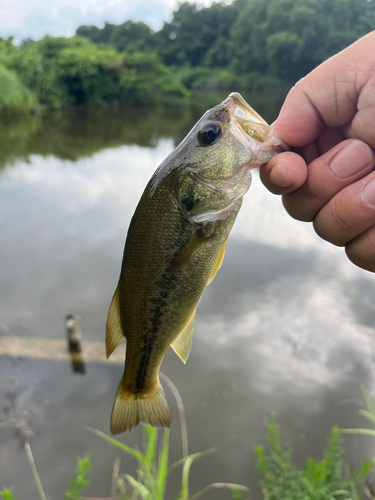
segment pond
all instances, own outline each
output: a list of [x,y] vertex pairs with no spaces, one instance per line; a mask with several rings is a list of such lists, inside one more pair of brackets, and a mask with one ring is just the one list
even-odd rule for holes
[[[320,455],[332,426],[354,427],[354,416],[362,399],[361,382],[371,391],[374,385],[373,359],[375,312],[375,276],[356,267],[347,260],[343,251],[317,238],[310,224],[295,221],[286,214],[279,198],[267,192],[254,172],[254,180],[233,229],[222,268],[205,293],[198,307],[192,350],[185,366],[170,348],[161,369],[178,388],[185,406],[190,454],[215,447],[217,451],[191,467],[191,494],[211,483],[225,481],[249,486],[252,500],[262,499],[255,467],[254,445],[265,442],[265,423],[271,418],[281,425],[282,443],[292,448],[295,461],[301,465],[307,455]],[[153,171],[186,134],[208,105],[199,102],[190,108],[144,109],[60,112],[2,120],[0,124],[0,336],[39,337],[48,341],[65,338],[64,317],[69,313],[80,315],[83,340],[104,343],[106,315],[119,275],[126,232],[138,199]],[[0,357],[0,423],[10,420],[9,400],[16,417],[23,418],[32,432],[30,443],[44,490],[53,499],[61,498],[74,472],[76,457],[91,451],[91,485],[83,492],[89,497],[109,497],[113,464],[120,452],[84,429],[85,424],[109,434],[110,413],[123,366],[104,361],[87,363],[85,376],[74,374],[67,360]],[[12,427],[0,427],[0,488],[14,486],[19,499],[35,500],[39,497],[20,437]],[[358,466],[358,460],[374,456],[374,442],[360,437],[346,438],[348,464]],[[168,387],[165,392],[172,410],[170,461],[182,457],[179,419],[176,403]],[[281,102],[257,95],[244,97],[270,122],[274,119]],[[118,437],[129,446],[141,446],[141,427]],[[181,473],[173,472],[166,498],[175,498]],[[122,455],[121,472],[135,473],[134,458]],[[227,490],[216,490],[205,495],[208,500],[232,498]]]

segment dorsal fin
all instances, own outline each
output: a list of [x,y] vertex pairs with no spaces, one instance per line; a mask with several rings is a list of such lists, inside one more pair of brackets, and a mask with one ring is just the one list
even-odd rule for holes
[[117,286],[116,290],[113,297],[109,310],[107,319],[106,332],[106,353],[107,359],[112,353],[124,339],[126,336],[122,329],[120,316],[119,295],[119,287]]
[[184,328],[176,339],[171,345],[173,349],[183,362],[186,363],[191,349],[192,339],[195,321],[195,310],[187,323]]
[[206,285],[210,284],[215,277],[222,264],[225,254],[227,243],[227,238],[224,243],[220,249],[218,256],[213,269],[211,273],[210,277]]

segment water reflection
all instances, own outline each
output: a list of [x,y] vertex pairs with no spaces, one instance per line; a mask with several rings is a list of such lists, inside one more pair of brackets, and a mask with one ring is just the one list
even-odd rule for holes
[[[273,416],[283,427],[283,440],[293,447],[297,460],[304,460],[305,455],[320,453],[331,425],[353,426],[352,416],[358,408],[350,402],[360,396],[359,381],[373,388],[372,348],[375,294],[374,276],[351,265],[341,250],[320,240],[309,225],[294,221],[283,212],[279,199],[265,191],[256,175],[232,233],[223,267],[206,291],[199,306],[191,355],[185,367],[173,352],[168,353],[162,368],[179,389],[186,407],[190,453],[216,446],[218,452],[192,471],[192,493],[214,481],[239,482],[251,487],[253,499],[260,498],[251,447],[264,439],[264,421]],[[65,335],[61,319],[68,310],[79,313],[86,340],[103,341],[107,311],[118,276],[127,227],[137,202],[150,175],[190,127],[197,111],[121,111],[100,114],[76,113],[29,117],[2,124],[0,144],[2,171],[0,179],[0,249],[3,264],[0,273],[0,334],[61,338]],[[51,403],[33,419],[31,444],[45,490],[53,497],[61,497],[73,470],[76,455],[92,451],[94,483],[87,489],[87,496],[107,496],[116,451],[81,430],[86,424],[108,432],[110,411],[122,367],[91,363],[87,377],[75,377],[65,362],[22,360],[17,366],[9,359],[0,359],[0,408],[3,412],[11,376],[20,380],[14,402],[16,414],[41,407],[46,399]],[[5,485],[15,484],[18,496],[32,500],[39,498],[29,489],[32,480],[25,456],[17,449],[11,429],[2,430],[0,437],[0,476]],[[170,393],[166,392],[173,414],[171,461],[181,457],[177,410]],[[349,462],[374,452],[371,441],[349,440]],[[138,429],[121,437],[129,445],[139,444],[142,431]],[[171,476],[170,497],[177,488],[179,476]],[[217,491],[206,498],[228,498],[227,493]],[[124,460],[126,471],[132,473],[133,462]],[[52,456],[59,463],[58,472],[52,465]]]
[[183,107],[178,113],[174,110],[124,109],[106,111],[86,110],[66,112],[56,112],[43,115],[33,115],[25,117],[3,119],[0,123],[0,166],[4,168],[8,164],[12,164],[17,160],[30,161],[31,155],[53,156],[63,160],[76,161],[80,158],[90,156],[106,148],[114,148],[125,145],[136,145],[144,147],[153,148],[157,145],[159,139],[164,137],[173,138],[178,144],[188,130],[191,123],[192,111]]
[[[45,114],[0,119],[0,169],[19,160],[30,162],[30,155],[40,155],[46,157],[52,155],[62,160],[76,161],[83,157],[89,157],[106,148],[114,148],[125,145],[136,145],[149,148],[155,148],[161,138],[173,139],[174,147],[185,137],[192,126],[208,108],[217,104],[228,96],[223,93],[214,93],[210,95],[197,95],[188,106],[165,108],[141,109],[75,110],[68,112],[52,112]],[[250,96],[244,95],[268,122],[274,121],[277,108],[281,106],[284,95],[272,95],[254,94]]]

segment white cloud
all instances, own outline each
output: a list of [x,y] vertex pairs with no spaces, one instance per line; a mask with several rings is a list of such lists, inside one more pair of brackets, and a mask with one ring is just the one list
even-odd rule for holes
[[15,36],[18,41],[28,37],[38,39],[47,34],[54,35],[72,36],[79,25],[92,24],[100,26],[106,21],[116,24],[120,24],[128,19],[145,22],[151,27],[156,30],[161,28],[164,21],[169,20],[173,10],[177,9],[177,2],[173,0],[154,0],[150,2],[146,0],[140,0],[136,2],[129,0],[110,0],[106,2],[95,0],[83,0],[78,3],[74,0],[57,0],[47,3],[43,0],[3,0],[0,4],[0,37]]

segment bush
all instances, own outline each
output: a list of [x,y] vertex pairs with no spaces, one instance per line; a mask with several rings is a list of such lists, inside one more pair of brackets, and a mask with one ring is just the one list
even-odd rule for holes
[[34,94],[22,84],[19,78],[15,72],[8,69],[4,66],[0,64],[0,86],[1,90],[0,95],[0,114],[18,114],[30,112],[39,106]]
[[305,468],[298,470],[292,462],[292,449],[285,450],[280,443],[280,429],[272,420],[268,427],[268,446],[257,446],[255,450],[257,461],[257,468],[263,478],[261,482],[262,490],[265,500],[333,500],[338,499],[359,500],[358,493],[362,488],[373,466],[373,461],[363,460],[359,470],[350,472],[344,464],[343,459],[344,450],[343,441],[340,431],[337,427],[333,427],[322,461],[311,458],[307,459]]

